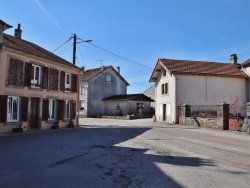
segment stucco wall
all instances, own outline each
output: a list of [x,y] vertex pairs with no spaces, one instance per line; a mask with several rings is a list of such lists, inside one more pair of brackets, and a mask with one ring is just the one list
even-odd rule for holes
[[177,81],[177,105],[185,104],[194,105],[216,105],[223,102],[230,104],[234,103],[238,97],[239,112],[245,117],[246,112],[245,108],[247,91],[246,86],[246,79],[240,78],[220,77],[208,76],[176,75]]
[[[156,82],[155,88],[156,90],[155,96],[156,94],[156,108],[155,106],[156,114],[156,119],[159,121],[163,121],[163,111],[162,109],[164,104],[167,105],[171,106],[170,107],[171,112],[168,116],[166,112],[166,121],[170,123],[174,123],[176,120],[175,116],[176,106],[175,100],[176,96],[176,91],[175,84],[176,80],[174,76],[167,73],[166,76],[163,76],[162,71]],[[168,83],[168,94],[166,94],[162,95],[161,91],[161,87],[163,83]]]
[[[88,95],[87,116],[90,117],[96,117],[98,113],[99,114],[103,114],[104,112],[104,105],[102,99],[105,98],[115,95],[117,95],[126,94],[127,90],[127,86],[125,82],[119,77],[115,71],[110,68],[109,68],[104,71],[96,76],[90,79],[88,83]],[[112,76],[112,81],[107,83],[106,78],[107,74]]]
[[[156,117],[158,121],[163,121],[163,105],[168,106],[165,108],[170,108],[171,113],[168,115],[170,113],[166,109],[166,122],[174,123],[174,122],[178,121],[178,106],[182,104],[199,105],[216,105],[223,102],[230,104],[234,103],[238,97],[238,113],[241,113],[242,117],[246,115],[246,109],[245,105],[248,101],[247,96],[248,98],[249,89],[247,80],[242,78],[219,77],[207,76],[185,75],[172,75],[172,76],[168,74],[164,77],[161,71],[156,82]],[[161,95],[161,85],[168,82],[168,95]]]
[[[26,87],[16,88],[18,87],[5,87],[6,75],[8,71],[7,63],[9,57],[13,57],[13,58],[21,60],[24,62],[30,62],[37,63],[40,65],[56,69],[62,71],[68,72],[74,74],[78,74],[78,69],[70,68],[66,66],[61,64],[59,65],[51,61],[47,61],[43,59],[32,57],[34,56],[27,56],[26,54],[17,52],[12,50],[8,51],[6,50],[2,50],[0,58],[0,68],[1,72],[0,77],[0,95],[9,95],[29,97],[29,104],[30,102],[30,97],[34,97],[39,98],[39,119],[41,120],[42,116],[42,99],[45,98],[63,99],[68,100],[76,100],[76,107],[78,107],[78,93],[68,93],[60,91],[49,91],[46,89],[33,89]],[[0,122],[0,132],[11,132],[13,128],[17,126],[17,123],[9,124],[11,123],[4,124]],[[53,122],[49,122],[42,121],[38,127],[42,129],[51,128]],[[23,122],[24,131],[29,128],[29,123]],[[59,126],[63,127],[67,125],[68,121],[60,122]],[[28,109],[28,121],[29,119],[30,109],[30,104]],[[73,119],[76,126],[77,119]]]
[[150,107],[150,102],[140,101],[104,101],[105,111],[104,110],[104,115],[110,116],[115,115],[116,108],[118,104],[119,104],[122,114],[120,115],[125,116],[129,114],[137,114],[138,112],[137,107],[137,103],[143,103],[144,107],[142,111],[142,113],[148,114],[150,111],[151,105]]

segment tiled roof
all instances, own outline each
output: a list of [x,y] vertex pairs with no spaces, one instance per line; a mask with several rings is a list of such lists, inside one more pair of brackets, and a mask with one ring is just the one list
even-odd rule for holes
[[246,60],[242,65],[244,67],[249,67],[250,65],[250,59]]
[[102,72],[110,68],[114,70],[116,72],[117,72],[117,74],[128,86],[129,84],[114,68],[112,67],[114,66],[103,66],[103,67],[85,70],[84,72],[80,74],[80,79],[83,80],[88,80]]
[[163,64],[171,73],[176,74],[197,75],[214,76],[227,77],[231,77],[248,78],[248,77],[244,72],[239,69],[239,65],[224,63],[211,62],[197,61],[181,60],[163,59],[158,60],[163,63]]
[[133,101],[145,101],[154,102],[154,100],[149,97],[145,96],[147,95],[141,94],[128,94],[124,95],[116,95],[102,99],[105,100],[119,100],[126,101],[124,100]]
[[65,64],[64,65],[76,68],[78,68],[78,67],[60,57],[37,45],[31,42],[21,39],[19,39],[10,35],[4,33],[3,36],[3,45],[6,47],[31,55],[48,60],[61,64]]
[[93,68],[95,69],[90,69],[86,70],[81,74],[80,75],[80,79],[85,80],[87,80],[100,73],[101,71],[102,73],[102,68]]

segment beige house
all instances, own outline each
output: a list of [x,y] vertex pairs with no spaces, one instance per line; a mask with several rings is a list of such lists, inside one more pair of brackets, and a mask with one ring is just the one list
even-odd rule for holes
[[3,33],[6,29],[13,27],[0,20],[0,68],[1,72],[0,77],[0,132],[11,132],[18,124],[22,124],[23,130],[26,131],[33,129],[47,129],[51,128],[55,121],[59,121],[59,127],[63,127],[67,126],[70,120],[74,121],[75,126],[78,124],[77,119],[78,95],[78,79],[79,69],[78,67],[63,59],[33,43],[22,39],[22,32],[20,23],[13,36]]
[[[239,113],[243,116],[246,114],[245,105],[248,100],[249,87],[248,82],[248,75],[241,69],[241,65],[237,63],[237,58],[234,53],[231,57],[231,63],[206,62],[202,61],[177,60],[169,59],[158,59],[156,65],[150,78],[150,82],[155,82],[155,98],[156,104],[155,111],[157,121],[165,121],[169,123],[178,123],[178,118],[179,114],[178,107],[184,104],[193,105],[204,105],[215,106],[219,103],[226,102],[224,103],[232,104],[237,100],[239,107]],[[244,65],[248,68],[247,64]]]

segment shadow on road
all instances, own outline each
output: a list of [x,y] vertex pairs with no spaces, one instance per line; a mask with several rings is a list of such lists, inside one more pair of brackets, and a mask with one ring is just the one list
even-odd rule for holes
[[123,144],[150,130],[150,128],[117,128],[113,127],[105,128],[97,127],[95,128],[78,128],[62,131],[57,131],[38,134],[32,134],[23,136],[5,137],[0,137],[0,151],[1,155],[0,162],[0,187],[14,187],[18,184],[18,187],[30,187],[34,186],[49,187],[54,186],[59,187],[184,187],[180,183],[176,182],[173,178],[162,171],[155,163],[159,163],[166,167],[166,165],[191,166],[195,167],[204,166],[212,166],[214,162],[200,158],[190,157],[172,156],[165,152],[155,151],[147,155],[148,148],[138,148],[132,142],[131,147]]

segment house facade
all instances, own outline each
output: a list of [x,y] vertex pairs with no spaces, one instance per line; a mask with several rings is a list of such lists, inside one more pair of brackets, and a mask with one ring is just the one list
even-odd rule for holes
[[22,39],[22,34],[21,25],[19,24],[14,36],[2,33],[7,29],[12,27],[1,20],[0,21],[0,69],[2,72],[0,76],[0,132],[11,132],[18,124],[22,124],[23,130],[28,131],[32,129],[46,129],[51,128],[55,121],[59,121],[59,126],[64,127],[68,125],[69,120],[74,121],[76,127],[78,121],[77,115],[78,101],[78,80],[79,68],[67,61],[61,58],[41,47],[31,42]]
[[127,93],[127,89],[128,83],[120,74],[120,68],[115,69],[111,66],[101,66],[103,67],[92,69],[86,70],[81,72],[80,77],[80,91],[79,95],[80,103],[80,115],[91,117],[97,117],[100,115],[105,113],[105,104],[103,103],[103,99],[111,96],[118,95],[122,95]]
[[193,105],[216,105],[223,102],[231,104],[237,100],[239,107],[239,113],[244,116],[246,111],[245,109],[245,105],[248,99],[248,75],[241,70],[241,65],[237,64],[237,58],[234,53],[231,58],[231,63],[206,62],[200,61],[177,60],[167,59],[159,59],[150,78],[150,82],[155,82],[156,112],[156,119],[159,121],[165,121],[169,123],[178,123],[178,118],[179,114],[178,107],[184,104]]

